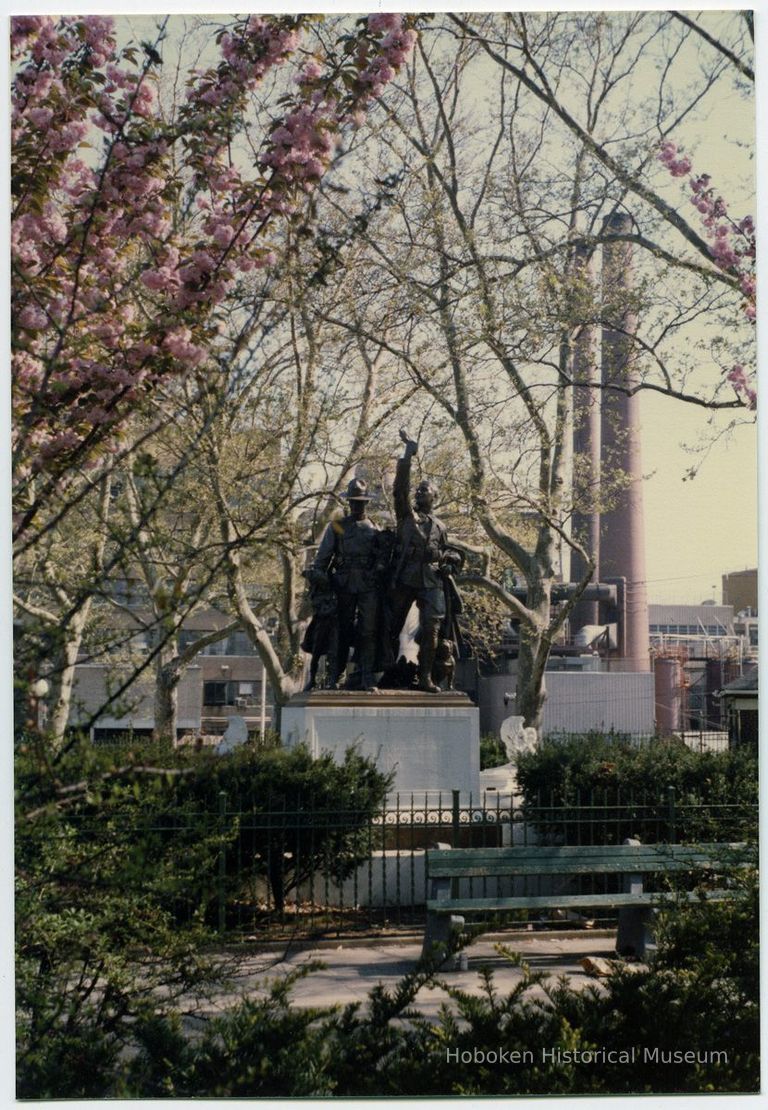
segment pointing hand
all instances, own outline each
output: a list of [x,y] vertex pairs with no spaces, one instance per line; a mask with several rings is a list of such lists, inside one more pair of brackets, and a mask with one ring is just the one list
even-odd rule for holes
[[418,446],[417,442],[411,438],[405,428],[400,428],[399,433],[401,440],[405,444],[408,451],[408,454],[413,455],[417,453]]

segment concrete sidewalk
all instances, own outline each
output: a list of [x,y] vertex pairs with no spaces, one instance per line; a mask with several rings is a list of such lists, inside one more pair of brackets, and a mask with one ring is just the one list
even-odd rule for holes
[[[421,952],[421,941],[393,943],[373,942],[364,945],[350,941],[333,947],[307,948],[285,954],[278,950],[243,955],[234,981],[199,1011],[209,1017],[240,999],[262,996],[268,983],[313,961],[320,961],[326,966],[298,981],[291,992],[294,1005],[302,1007],[322,1007],[358,1001],[364,1003],[371,989],[379,983],[390,989],[406,974],[413,970]],[[496,950],[497,942],[520,954],[532,969],[543,971],[553,979],[565,974],[573,987],[594,984],[600,981],[586,974],[579,962],[584,956],[614,958],[615,932],[597,932],[571,933],[554,932],[504,938],[504,942],[482,937],[465,949],[468,959],[468,971],[453,970],[453,959],[439,975],[446,983],[471,993],[480,994],[482,989],[477,972],[484,965],[493,968],[496,988],[504,995],[521,977],[522,972]],[[442,989],[422,988],[417,997],[416,1006],[426,1017],[434,1017],[447,996]]]

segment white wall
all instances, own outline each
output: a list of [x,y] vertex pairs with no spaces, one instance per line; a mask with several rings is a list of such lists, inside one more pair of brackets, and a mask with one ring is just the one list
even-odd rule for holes
[[[102,664],[78,664],[76,669],[69,725],[76,726],[88,720],[108,700],[108,690],[116,688],[120,681],[119,669],[109,668]],[[98,728],[152,728],[154,721],[154,674],[150,666],[98,721]],[[194,664],[185,670],[178,687],[178,723],[181,728],[199,729],[201,723],[202,691],[201,668]]]
[[[611,730],[638,734],[652,734],[654,730],[654,677],[652,673],[612,673],[574,672],[546,672],[547,697],[543,713],[543,736],[553,731],[582,732],[592,729]],[[515,675],[503,674],[480,679],[480,696],[484,720],[492,731],[497,732],[502,719],[515,713],[514,702],[504,707],[504,694],[515,690]]]

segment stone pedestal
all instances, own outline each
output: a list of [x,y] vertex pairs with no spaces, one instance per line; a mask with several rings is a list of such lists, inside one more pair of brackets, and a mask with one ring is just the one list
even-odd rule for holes
[[479,797],[479,710],[465,694],[452,691],[429,695],[416,690],[369,692],[341,691],[314,691],[293,696],[281,712],[281,739],[287,748],[304,742],[315,757],[328,750],[339,763],[347,748],[354,745],[361,754],[373,758],[382,772],[396,771],[392,792],[442,794],[457,790]]

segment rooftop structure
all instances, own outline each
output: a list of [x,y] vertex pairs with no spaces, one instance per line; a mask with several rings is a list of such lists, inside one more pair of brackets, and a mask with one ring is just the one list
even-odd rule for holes
[[736,614],[749,610],[751,614],[758,615],[758,573],[756,568],[733,572],[722,575],[722,588],[723,604],[730,604]]

